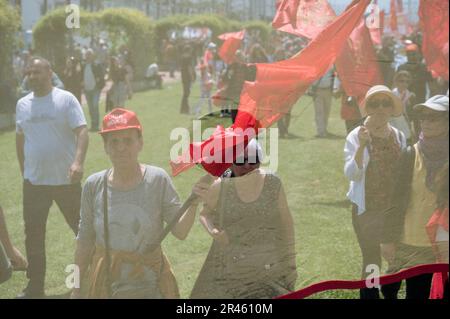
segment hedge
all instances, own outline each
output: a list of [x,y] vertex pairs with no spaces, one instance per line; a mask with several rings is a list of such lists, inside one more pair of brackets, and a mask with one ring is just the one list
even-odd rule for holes
[[70,29],[66,27],[66,22],[67,14],[64,7],[62,7],[48,13],[40,19],[33,29],[33,43],[36,54],[44,57],[52,63],[54,69],[57,73],[61,73],[65,66],[65,62],[69,52],[68,53],[71,32],[78,33],[85,36],[93,33],[92,26],[97,15],[84,11],[80,11],[80,29]]
[[[130,51],[133,64],[135,68],[135,77],[142,80],[149,64],[155,62],[156,54],[153,44],[154,42],[154,26],[146,15],[140,11],[136,10],[121,8],[112,8],[100,12],[100,26],[110,34],[110,40],[113,40],[113,51],[117,48],[120,41],[127,46]],[[125,31],[125,38],[122,37],[122,31]]]
[[38,22],[33,31],[34,46],[37,53],[49,59],[54,65],[56,72],[61,72],[65,65],[66,57],[69,55],[68,48],[70,41],[70,33],[86,36],[96,35],[103,31],[107,31],[111,40],[113,45],[112,49],[113,53],[121,44],[127,45],[131,53],[132,61],[135,67],[135,75],[138,79],[143,77],[147,66],[155,60],[155,55],[153,33],[153,24],[141,11],[122,8],[115,8],[109,9],[95,13],[81,11],[80,22],[80,29],[68,29],[65,25],[66,17],[65,8],[60,8],[50,12]]
[[13,53],[17,39],[16,35],[20,28],[20,19],[17,11],[6,2],[6,0],[0,0],[0,70],[0,84],[6,80],[11,79],[12,69],[12,59]]

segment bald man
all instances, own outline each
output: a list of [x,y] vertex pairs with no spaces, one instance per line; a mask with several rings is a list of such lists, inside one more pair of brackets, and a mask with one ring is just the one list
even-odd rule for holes
[[49,210],[54,200],[63,214],[66,221],[76,236],[78,229],[81,192],[81,187],[80,183],[83,173],[84,160],[88,145],[88,133],[85,117],[78,101],[72,93],[53,87],[51,79],[53,71],[49,62],[42,58],[34,57],[29,70],[29,84],[32,92],[18,101],[16,108],[16,145],[17,155],[23,179],[23,213],[25,229],[25,242],[26,252],[29,263],[27,274],[29,281],[27,286],[19,298],[43,298],[46,262],[45,249],[45,238],[46,226]]

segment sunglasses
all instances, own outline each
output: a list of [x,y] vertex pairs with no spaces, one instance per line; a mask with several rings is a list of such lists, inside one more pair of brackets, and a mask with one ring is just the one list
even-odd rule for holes
[[382,100],[372,100],[367,103],[367,108],[376,109],[380,107],[387,108],[393,107],[393,104],[391,100],[389,99],[384,99]]
[[260,163],[258,157],[253,157],[249,158],[245,157],[243,158],[238,158],[234,163],[235,166],[244,166],[246,163],[253,166],[254,165],[256,165]]

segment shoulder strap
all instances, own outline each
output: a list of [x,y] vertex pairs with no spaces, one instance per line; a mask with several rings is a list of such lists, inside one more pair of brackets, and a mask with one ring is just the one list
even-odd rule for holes
[[105,281],[107,296],[110,299],[112,295],[111,288],[111,256],[109,236],[109,229],[108,206],[108,196],[107,192],[108,186],[108,177],[111,170],[107,170],[104,175],[103,180],[103,206],[104,228],[104,233],[105,255],[105,269],[106,279]]

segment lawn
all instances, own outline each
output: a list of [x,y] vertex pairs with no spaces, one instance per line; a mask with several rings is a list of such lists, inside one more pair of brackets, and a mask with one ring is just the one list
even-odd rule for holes
[[[350,205],[345,199],[348,183],[343,175],[343,151],[345,131],[344,123],[339,117],[339,101],[335,100],[330,118],[329,131],[341,137],[330,139],[315,139],[314,111],[311,98],[305,96],[294,107],[290,131],[301,138],[279,140],[279,162],[277,174],[281,177],[286,191],[290,209],[295,221],[297,260],[299,275],[297,289],[322,280],[337,279],[358,279],[360,271],[360,253],[352,227]],[[174,142],[169,137],[172,129],[178,127],[191,128],[192,118],[178,113],[181,96],[181,85],[173,84],[160,91],[151,91],[135,94],[132,100],[127,102],[127,107],[136,111],[144,127],[144,149],[141,155],[142,162],[162,167],[169,172],[169,152]],[[24,252],[21,179],[15,153],[14,130],[0,132],[0,202],[5,212],[11,237],[20,250]],[[57,295],[65,293],[66,266],[72,263],[74,250],[74,237],[55,204],[51,210],[47,228],[47,265],[46,294]],[[178,241],[170,235],[164,244],[166,252],[170,259],[181,290],[181,296],[187,299],[212,241],[197,221],[186,241]],[[85,166],[85,177],[106,167],[110,164],[104,153],[101,137],[91,132],[89,149]],[[173,179],[181,198],[187,198],[193,183],[204,173],[199,169],[193,169]],[[15,273],[10,281],[0,286],[0,298],[12,298],[24,288],[26,281],[25,273]],[[357,298],[357,291],[334,291],[320,294],[314,297],[327,298]],[[197,84],[190,101],[193,105],[199,95]]]

